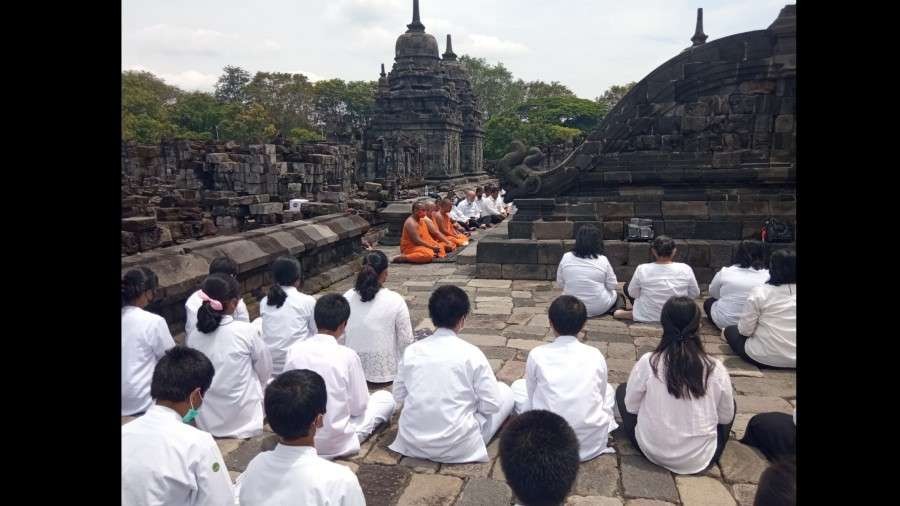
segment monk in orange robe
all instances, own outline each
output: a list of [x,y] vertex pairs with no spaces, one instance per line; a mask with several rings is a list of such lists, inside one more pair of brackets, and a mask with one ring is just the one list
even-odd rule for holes
[[465,246],[470,242],[467,236],[456,229],[455,224],[449,214],[453,206],[452,201],[446,198],[439,201],[439,211],[434,213],[434,219],[439,229],[447,239],[454,242],[458,246]]
[[437,224],[436,220],[436,216],[439,212],[433,200],[426,200],[425,203],[426,215],[425,220],[427,224],[428,231],[430,236],[444,247],[445,252],[450,253],[458,247],[457,243],[453,241],[444,234]]
[[429,233],[426,217],[427,212],[424,202],[419,201],[412,204],[412,215],[405,220],[402,231],[400,243],[401,255],[393,258],[391,262],[429,263],[436,257],[442,258],[446,255],[443,245],[434,240]]

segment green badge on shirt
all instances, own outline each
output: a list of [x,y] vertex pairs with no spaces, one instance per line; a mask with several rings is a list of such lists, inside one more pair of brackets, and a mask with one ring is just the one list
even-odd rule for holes
[[218,472],[220,468],[220,464],[217,462],[215,462],[212,464],[212,468],[213,472]]

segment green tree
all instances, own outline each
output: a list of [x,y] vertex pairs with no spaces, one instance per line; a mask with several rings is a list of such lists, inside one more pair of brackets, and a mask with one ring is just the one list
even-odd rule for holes
[[122,75],[122,134],[124,140],[134,140],[145,143],[156,143],[166,137],[170,137],[176,134],[177,128],[170,122],[168,109],[171,104],[175,103],[180,92],[177,87],[169,85],[149,72],[125,71]]
[[294,128],[289,133],[288,137],[291,142],[295,143],[299,143],[313,141],[320,141],[325,139],[319,132],[302,128]]
[[539,98],[562,97],[570,97],[574,98],[577,96],[568,87],[561,83],[554,81],[548,84],[542,81],[533,81],[526,84],[526,90],[525,101]]
[[340,79],[331,79],[315,82],[315,103],[313,116],[314,122],[324,130],[329,138],[338,139],[344,139],[368,125],[371,120],[377,87],[377,81],[358,81],[346,82]]
[[219,78],[215,86],[215,96],[218,101],[225,103],[233,103],[244,104],[247,100],[245,88],[251,81],[249,72],[238,66],[227,66],[223,68],[223,73]]
[[245,88],[245,92],[248,102],[262,106],[268,114],[277,131],[288,132],[294,128],[307,128],[311,126],[310,117],[313,110],[314,98],[314,87],[307,77],[301,74],[295,74],[271,72],[257,72],[250,83]]
[[197,92],[183,93],[171,109],[170,117],[172,121],[179,130],[181,136],[197,139],[215,139],[217,135],[217,128],[226,117],[229,106],[219,103],[211,93]]
[[271,118],[265,108],[256,102],[243,107],[233,104],[227,107],[226,117],[219,128],[221,139],[232,139],[243,142],[256,143],[262,143],[267,142],[276,135],[277,130]]
[[589,131],[595,128],[607,111],[605,104],[572,96],[551,96],[551,97],[531,99],[518,107],[515,112],[522,121],[530,123],[542,123],[578,129],[582,131]]
[[636,83],[637,82],[631,82],[624,85],[613,85],[603,93],[603,95],[596,98],[595,102],[601,103],[606,105],[607,110],[612,110],[615,105],[627,94]]
[[484,58],[476,58],[464,55],[458,59],[469,72],[474,93],[478,98],[486,121],[499,114],[512,110],[524,101],[527,93],[528,85],[521,79],[516,80],[508,69],[500,62],[494,65],[489,64]]

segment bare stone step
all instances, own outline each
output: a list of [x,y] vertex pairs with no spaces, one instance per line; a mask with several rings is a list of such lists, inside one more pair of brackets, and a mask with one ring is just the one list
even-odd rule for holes
[[505,322],[509,324],[521,325],[523,326],[527,324],[529,320],[531,320],[534,315],[533,313],[517,313],[513,312]]
[[594,459],[580,464],[576,482],[571,493],[580,496],[605,496],[610,497],[618,495],[619,472],[616,461],[616,456],[612,454],[604,454]]
[[509,339],[507,345],[508,347],[523,350],[530,350],[540,345],[546,344],[542,341],[527,339]]
[[512,499],[512,492],[508,485],[504,482],[489,479],[477,478],[473,478],[467,482],[455,506],[476,506],[499,505],[508,505]]
[[491,475],[490,474],[491,479],[501,481],[505,483],[506,481],[505,475],[503,471],[500,459],[496,459],[493,465]]
[[733,494],[740,506],[753,506],[757,490],[757,485],[745,484],[735,484],[731,486]]
[[362,462],[369,464],[373,464],[396,465],[401,460],[402,455],[388,448],[388,446],[396,439],[398,428],[395,426],[386,431],[380,436]]
[[633,324],[629,326],[629,333],[634,337],[660,337],[662,334],[662,326],[658,324]]
[[628,333],[628,328],[627,324],[621,321],[612,319],[601,319],[591,318],[586,321],[585,327],[588,329],[604,329],[610,331],[618,331],[622,333]]
[[756,378],[736,377],[732,379],[732,384],[737,392],[744,395],[790,397],[796,397],[796,378],[774,378],[768,377]]
[[275,434],[264,433],[264,434],[242,442],[238,448],[230,452],[227,457],[223,456],[226,466],[229,470],[241,472],[245,471],[248,464],[255,456],[264,451],[269,451],[275,448],[279,439]]
[[752,413],[775,412],[781,412],[793,414],[793,407],[787,401],[780,397],[768,396],[752,396],[736,395],[737,409],[738,413]]
[[520,290],[512,290],[511,294],[513,298],[530,299],[533,297],[532,292],[528,291]]
[[733,438],[739,440],[743,438],[749,421],[754,415],[753,413],[737,413],[734,421],[732,425],[732,431],[735,435]]
[[443,464],[440,470],[440,474],[448,475],[463,478],[487,478],[491,470],[492,464],[489,460],[488,462],[467,463],[457,464]]
[[469,282],[467,286],[479,288],[497,288],[495,289],[503,288],[510,289],[512,281],[510,280],[477,279],[474,279]]
[[355,473],[357,473],[359,468],[359,464],[350,461],[339,459],[334,460],[334,462],[338,464],[342,465],[348,468]]
[[670,472],[663,468],[651,463],[642,456],[621,456],[621,470],[625,496],[631,498],[640,498],[657,499],[671,501],[678,501],[678,495],[674,481]]
[[730,440],[726,444],[725,449],[722,454],[719,463],[722,470],[723,476],[728,483],[758,483],[760,475],[767,468],[768,464],[764,456],[756,449],[743,444],[737,441]]
[[514,325],[505,328],[501,333],[505,336],[520,339],[542,339],[547,333],[548,328],[542,327]]
[[583,496],[569,496],[565,504],[567,506],[623,506],[621,499],[613,497],[593,496],[581,497]]
[[431,319],[429,318],[425,318],[420,321],[418,325],[415,326],[414,331],[425,329],[434,329],[434,325]]
[[631,499],[626,502],[624,506],[675,506],[673,503],[662,501],[643,499]]
[[495,375],[498,373],[503,364],[503,360],[497,359],[488,359],[489,364],[491,365],[492,371]]
[[510,384],[514,381],[523,377],[525,373],[525,369],[526,363],[524,362],[513,360],[511,360],[506,362],[496,376],[498,380],[508,384]]
[[508,297],[500,296],[483,296],[480,295],[476,296],[476,303],[491,303],[489,302],[501,303],[505,305],[512,305],[512,298],[507,296]]
[[514,358],[517,354],[517,350],[511,348],[503,347],[479,347],[488,359],[492,359],[509,360]]
[[544,314],[538,314],[533,317],[529,323],[530,326],[549,328],[550,324],[548,315]]
[[224,460],[229,454],[237,449],[244,441],[240,439],[230,438],[214,438],[217,445]]
[[437,474],[413,474],[410,482],[397,503],[397,506],[434,506],[438,505],[449,506],[453,503],[463,486],[463,480],[455,477]]
[[460,337],[466,341],[477,346],[496,346],[501,347],[506,345],[507,339],[506,337],[499,335],[487,335],[462,333]]
[[524,307],[514,307],[513,312],[515,314],[521,313],[534,314],[541,314],[546,313],[546,309],[540,307],[534,306],[526,306]]
[[490,306],[486,307],[477,307],[471,311],[476,315],[503,315],[505,316],[511,314],[512,307]]
[[608,347],[608,353],[605,354],[606,358],[621,359],[632,361],[636,361],[635,352],[635,347],[633,344],[625,343],[610,343]]
[[586,340],[595,341],[617,342],[621,343],[634,344],[634,339],[630,334],[612,333],[603,330],[585,330]]
[[410,468],[414,473],[429,474],[436,473],[440,465],[439,463],[424,459],[403,456],[398,464]]
[[400,466],[389,466],[362,464],[357,471],[357,477],[363,492],[367,506],[393,506],[406,486],[410,481],[411,473],[407,468]]
[[736,506],[736,503],[728,490],[721,482],[709,477],[683,476],[677,476],[676,482],[683,506]]
[[606,342],[591,341],[587,341],[583,343],[589,346],[594,347],[601,351],[605,358],[608,351],[608,347],[610,343]]
[[763,374],[758,367],[748,362],[737,356],[731,355],[711,355],[713,356],[721,361],[728,371],[731,377],[745,377],[762,378]]

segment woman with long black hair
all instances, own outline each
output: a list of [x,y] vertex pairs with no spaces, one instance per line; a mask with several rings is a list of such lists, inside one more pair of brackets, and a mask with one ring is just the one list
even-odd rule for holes
[[749,292],[755,287],[763,285],[769,278],[769,271],[765,262],[766,250],[763,242],[752,240],[745,240],[740,243],[735,251],[733,265],[723,267],[714,277],[709,286],[709,297],[704,303],[704,309],[709,319],[716,327],[721,329],[731,325],[736,325],[740,316],[743,312]]
[[284,255],[273,262],[271,270],[274,283],[260,303],[261,327],[261,335],[271,354],[273,363],[273,375],[276,376],[282,372],[288,348],[297,341],[316,335],[318,331],[314,319],[314,309],[316,301],[312,296],[298,291],[302,284],[302,266],[296,258]]
[[630,373],[627,385],[619,385],[616,391],[616,399],[623,422],[622,428],[648,460],[679,474],[693,474],[702,471],[717,461],[723,451],[734,420],[736,407],[729,375],[722,362],[706,354],[698,333],[701,315],[701,311],[692,299],[687,297],[672,297],[663,306],[661,316],[663,335],[660,343],[654,352],[643,354]]
[[604,253],[603,242],[599,229],[591,225],[581,226],[576,235],[573,250],[564,254],[558,266],[556,280],[559,287],[563,289],[563,294],[576,297],[585,305],[588,317],[612,313],[617,309],[625,309],[625,298],[617,294],[618,281],[613,268]]

